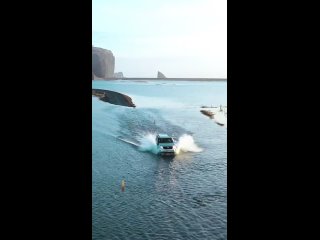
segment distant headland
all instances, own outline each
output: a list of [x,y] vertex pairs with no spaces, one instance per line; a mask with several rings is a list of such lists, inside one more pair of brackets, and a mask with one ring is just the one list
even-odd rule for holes
[[114,78],[106,78],[102,79],[102,78],[95,80],[106,80],[104,81],[113,80],[167,80],[184,81],[227,81],[227,79],[225,78],[149,78],[139,77],[141,78],[135,77],[136,78],[128,77],[118,78],[112,77]]
[[162,72],[158,71],[156,75],[157,77],[152,78],[140,77],[125,77],[123,72],[114,72],[115,66],[115,57],[112,52],[112,51],[105,49],[92,46],[92,80],[149,80],[163,80],[186,81],[227,81],[227,79],[225,78],[180,78],[182,77],[176,78],[166,77]]

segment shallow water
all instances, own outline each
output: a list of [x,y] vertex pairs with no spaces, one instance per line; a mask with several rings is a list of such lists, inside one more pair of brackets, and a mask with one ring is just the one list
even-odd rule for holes
[[[93,174],[93,239],[227,239],[227,129],[218,125],[213,121],[200,113],[200,105],[227,106],[227,82],[161,81],[142,82],[118,81],[93,81],[93,88],[107,89],[130,95],[138,108],[129,108],[102,102],[93,96],[92,101],[93,112],[92,116]],[[182,151],[175,158],[171,159],[160,157],[152,152],[152,139],[150,146],[142,144],[150,144],[148,138],[157,133],[166,133],[178,139],[183,135],[188,136],[183,144],[191,151]],[[121,192],[121,182],[124,178],[126,182],[125,192]],[[142,148],[146,146],[151,148]]]

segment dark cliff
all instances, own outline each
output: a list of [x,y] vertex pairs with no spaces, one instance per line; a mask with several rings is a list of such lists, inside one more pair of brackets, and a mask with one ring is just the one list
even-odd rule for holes
[[110,50],[107,50],[102,48],[92,47],[92,79],[96,79],[100,78],[104,79],[105,78],[109,78],[113,77],[114,73],[115,63],[115,58],[113,54]]

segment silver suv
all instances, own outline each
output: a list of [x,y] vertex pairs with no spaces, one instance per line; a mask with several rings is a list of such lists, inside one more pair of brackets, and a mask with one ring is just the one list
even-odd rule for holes
[[156,137],[156,141],[158,152],[159,154],[164,155],[175,155],[177,148],[175,144],[175,140],[171,137],[170,137],[166,134],[158,134]]

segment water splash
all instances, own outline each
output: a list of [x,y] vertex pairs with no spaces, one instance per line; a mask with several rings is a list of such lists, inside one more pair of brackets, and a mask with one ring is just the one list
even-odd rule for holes
[[157,155],[158,151],[156,143],[156,134],[150,133],[148,133],[140,138],[139,141],[140,142],[139,149],[141,151],[146,151],[151,152]]
[[[201,148],[196,145],[192,136],[187,134],[185,134],[178,138],[180,139],[176,142],[177,149],[176,154],[180,154],[182,152],[201,152],[202,150]],[[141,151],[147,151],[156,154],[158,153],[158,149],[156,143],[156,134],[152,133],[148,133],[140,138],[139,140],[140,144],[138,148]]]
[[184,152],[201,152],[202,150],[201,148],[196,145],[192,136],[191,135],[183,134],[179,139],[177,145],[177,153],[178,155],[181,151]]

